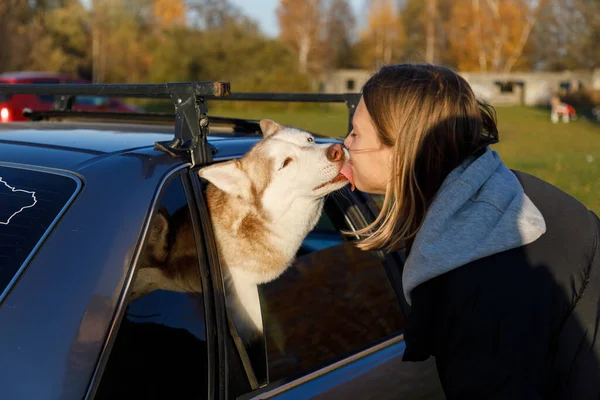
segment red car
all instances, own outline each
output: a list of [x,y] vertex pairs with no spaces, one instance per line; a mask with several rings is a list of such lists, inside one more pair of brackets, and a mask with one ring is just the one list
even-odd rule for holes
[[[23,108],[28,108],[32,110],[50,110],[55,100],[54,96],[40,95],[8,95],[0,94],[0,122],[25,121],[28,119],[22,115]],[[92,83],[89,81],[63,74],[40,72],[12,72],[0,74],[0,84],[47,84],[70,83]],[[121,99],[95,96],[76,96],[72,110],[89,111],[134,112],[140,111],[138,109],[119,100]]]

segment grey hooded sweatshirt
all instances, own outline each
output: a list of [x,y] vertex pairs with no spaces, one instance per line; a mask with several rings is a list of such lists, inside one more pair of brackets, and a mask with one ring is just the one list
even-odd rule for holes
[[426,215],[425,219],[415,239],[403,272],[404,293],[409,304],[411,291],[420,284],[431,279],[475,260],[534,242],[545,232],[546,228],[544,219],[541,213],[524,192],[523,188],[514,173],[505,166],[496,152],[488,148],[479,158],[470,157],[448,175],[442,184]]
[[600,221],[595,214],[571,196],[546,182],[525,173],[508,170],[497,153],[488,148],[481,156],[467,159],[447,176],[432,203],[407,257],[402,274],[402,288],[408,304],[404,329],[405,350],[403,361],[421,361],[434,356],[439,377],[447,399],[509,399],[513,400],[566,399],[600,399]]

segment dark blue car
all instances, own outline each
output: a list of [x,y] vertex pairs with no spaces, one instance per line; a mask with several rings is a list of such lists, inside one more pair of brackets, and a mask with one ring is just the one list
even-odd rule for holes
[[[223,296],[223,282],[204,196],[205,183],[197,175],[198,164],[164,151],[155,143],[169,143],[178,124],[112,119],[105,114],[101,120],[68,118],[0,124],[0,399],[234,399],[269,398],[410,399],[443,398],[433,360],[423,363],[403,363],[403,306],[398,297],[402,255],[360,251],[339,231],[360,228],[376,217],[378,199],[346,188],[327,198],[325,210],[317,227],[308,235],[294,263],[281,278],[259,287],[265,335],[253,348],[244,347],[230,328]],[[195,234],[201,293],[188,294],[159,290],[134,301],[127,301],[139,262],[144,256],[148,229],[156,211],[163,208],[173,211],[187,206]],[[207,144],[211,150],[211,163],[241,157],[261,136],[243,123],[223,124],[211,123]],[[335,142],[331,138],[318,137],[317,142]]]

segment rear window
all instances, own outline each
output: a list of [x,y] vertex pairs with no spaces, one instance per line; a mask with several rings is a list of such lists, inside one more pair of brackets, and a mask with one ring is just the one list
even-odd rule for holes
[[21,267],[28,259],[35,249],[37,245],[52,228],[54,222],[78,189],[79,183],[72,178],[52,173],[0,166],[0,293],[4,292]]

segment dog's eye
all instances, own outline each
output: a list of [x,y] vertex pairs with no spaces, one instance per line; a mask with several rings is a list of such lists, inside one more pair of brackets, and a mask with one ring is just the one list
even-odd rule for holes
[[292,158],[288,157],[284,160],[284,161],[279,168],[279,170],[280,170],[286,167],[292,160]]
[[314,138],[312,137],[308,137],[307,140],[309,143],[314,142]]

